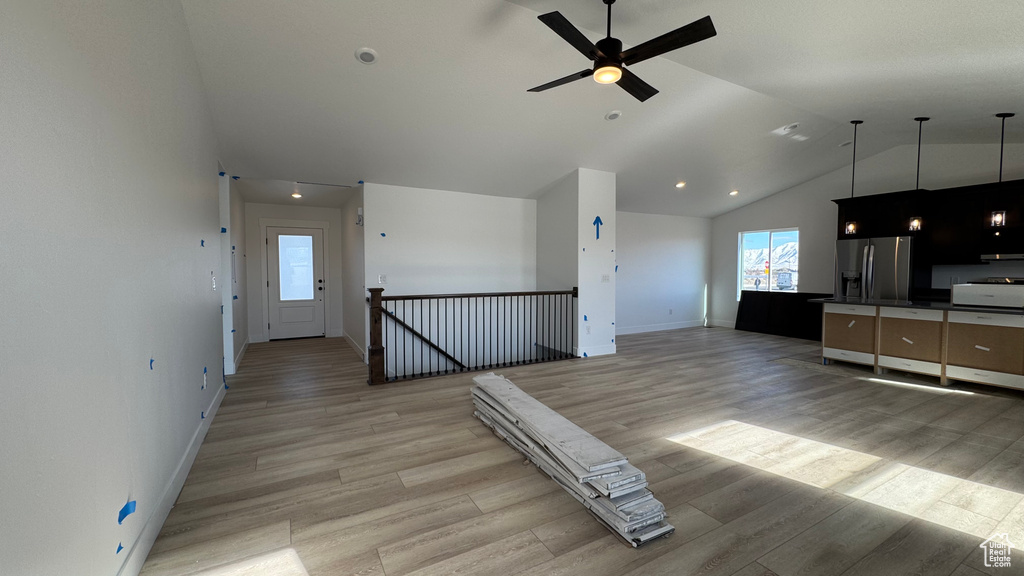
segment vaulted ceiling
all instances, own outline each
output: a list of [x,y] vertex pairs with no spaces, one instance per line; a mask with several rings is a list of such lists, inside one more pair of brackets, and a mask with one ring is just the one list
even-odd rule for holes
[[[588,61],[538,20],[537,15],[557,9],[594,41],[604,36],[605,6],[600,0],[182,0],[208,96],[224,164],[244,178],[352,185],[360,181],[516,197],[534,197],[577,166],[617,172],[619,210],[710,217],[850,164],[851,119],[864,119],[858,138],[859,159],[917,139],[916,115],[933,117],[925,126],[925,142],[999,142],[998,111],[1022,113],[1007,123],[1007,142],[1024,142],[1024,4],[1018,0],[859,0],[851,3],[814,0],[618,0],[613,7],[613,33],[629,47],[710,14],[719,33],[715,38],[630,67],[661,93],[642,104],[617,87],[581,81],[537,94],[525,90],[587,67]],[[380,56],[372,66],[357,62],[355,50],[372,47]],[[622,111],[621,119],[604,120],[611,110]],[[799,127],[783,135],[779,129],[796,123]]]

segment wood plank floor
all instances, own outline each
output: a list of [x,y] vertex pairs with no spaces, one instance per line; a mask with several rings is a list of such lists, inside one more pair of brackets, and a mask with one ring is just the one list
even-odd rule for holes
[[735,575],[739,576],[1023,574],[1024,557],[1014,553],[1012,568],[987,568],[979,546],[986,530],[1009,532],[1011,541],[1024,548],[1024,394],[982,387],[963,387],[964,394],[929,386],[933,382],[845,365],[821,366],[816,343],[723,329],[695,328],[618,337],[617,355],[494,370],[624,454],[649,476],[652,491],[666,506],[677,533],[635,550],[603,528],[575,501],[472,417],[471,373],[368,388],[365,367],[342,339],[284,341],[251,345],[204,442],[183,489],[143,569],[143,574],[276,574],[275,568],[245,568],[248,562],[296,571],[294,553],[311,576],[375,574],[390,576],[438,574]]

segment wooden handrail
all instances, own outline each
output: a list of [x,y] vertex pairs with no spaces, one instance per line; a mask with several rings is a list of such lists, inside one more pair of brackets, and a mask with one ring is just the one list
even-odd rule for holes
[[383,308],[382,312],[390,318],[397,324],[427,344],[431,348],[462,369],[466,369],[466,366],[458,360],[411,326],[406,323],[389,310]]
[[509,292],[477,293],[444,294],[430,295],[407,295],[387,296],[381,297],[382,301],[422,300],[431,299],[475,298],[494,297],[508,297],[523,296],[546,295],[571,295],[578,298],[578,289],[574,287],[572,290],[552,291],[531,291]]

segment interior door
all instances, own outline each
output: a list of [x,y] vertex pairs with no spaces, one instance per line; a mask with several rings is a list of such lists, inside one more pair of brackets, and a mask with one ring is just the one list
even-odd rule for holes
[[267,228],[269,339],[277,339],[325,336],[324,304],[326,285],[323,272],[323,231],[319,229],[269,227]]

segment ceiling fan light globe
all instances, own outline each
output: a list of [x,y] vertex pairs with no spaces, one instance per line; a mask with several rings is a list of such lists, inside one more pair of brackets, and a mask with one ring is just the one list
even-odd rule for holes
[[618,82],[622,76],[622,69],[613,65],[607,65],[598,68],[595,72],[593,77],[598,84],[612,84]]

